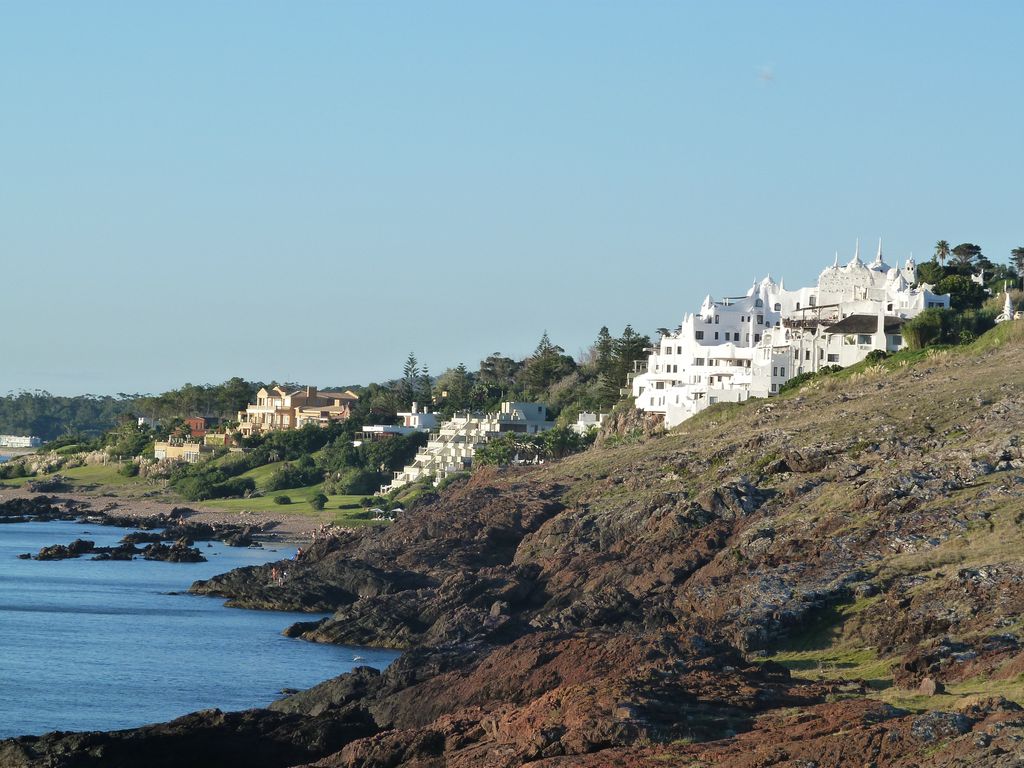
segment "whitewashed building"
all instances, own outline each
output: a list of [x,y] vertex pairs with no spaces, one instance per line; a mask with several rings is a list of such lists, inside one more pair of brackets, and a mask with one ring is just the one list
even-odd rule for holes
[[547,420],[547,407],[542,403],[502,402],[499,412],[484,415],[467,412],[454,414],[453,418],[443,423],[437,432],[431,434],[428,444],[418,452],[413,461],[402,470],[395,472],[392,482],[381,487],[380,493],[387,493],[426,477],[432,477],[435,485],[451,474],[470,469],[476,449],[488,441],[505,433],[534,434],[549,430],[554,426],[554,422]]
[[928,308],[949,306],[949,295],[935,295],[928,284],[916,285],[916,266],[911,257],[901,268],[891,267],[884,262],[880,243],[875,260],[867,264],[860,260],[859,243],[851,260],[840,267],[837,253],[834,263],[822,271],[815,286],[789,290],[769,277],[754,283],[745,295],[714,300],[707,295],[697,313],[686,314],[678,330],[663,337],[648,358],[646,370],[632,380],[632,393],[640,410],[664,414],[666,426],[673,426],[716,402],[741,402],[752,396],[766,397],[776,393],[791,377],[829,365],[847,366],[863,360],[871,350],[896,351],[902,347],[901,323]]
[[413,401],[410,412],[398,412],[397,416],[401,418],[402,423],[393,425],[363,425],[362,429],[356,436],[355,446],[366,440],[374,440],[386,438],[393,436],[403,436],[419,432],[429,432],[438,428],[438,413],[429,411],[426,407],[421,407],[418,402]]
[[39,448],[42,444],[42,439],[36,436],[8,435],[0,435],[0,447],[5,448]]
[[570,429],[579,435],[584,436],[588,434],[592,431],[600,428],[608,414],[603,413],[585,412],[578,413],[577,421],[570,425]]

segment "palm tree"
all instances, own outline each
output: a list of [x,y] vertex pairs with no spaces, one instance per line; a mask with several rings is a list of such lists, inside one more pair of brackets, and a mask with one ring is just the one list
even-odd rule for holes
[[951,248],[949,242],[945,240],[941,240],[936,243],[934,258],[940,265],[944,265],[945,262],[949,257],[951,253]]

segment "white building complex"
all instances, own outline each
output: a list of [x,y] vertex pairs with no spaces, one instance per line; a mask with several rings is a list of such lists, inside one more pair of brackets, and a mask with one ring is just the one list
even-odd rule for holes
[[708,295],[697,313],[685,315],[678,331],[663,337],[648,359],[646,371],[633,378],[632,393],[640,410],[664,414],[666,426],[672,427],[715,402],[740,402],[752,397],[770,397],[791,377],[830,365],[848,366],[864,359],[871,350],[896,351],[904,346],[900,328],[904,321],[931,307],[949,308],[949,296],[932,294],[931,285],[916,283],[916,265],[911,257],[901,268],[891,267],[882,260],[881,241],[874,261],[866,264],[860,260],[859,243],[850,262],[840,267],[837,253],[835,262],[820,273],[816,286],[789,290],[769,276],[754,284],[744,296],[714,300]]
[[451,420],[444,422],[436,433],[432,433],[428,443],[403,470],[396,472],[391,483],[381,487],[380,492],[387,493],[426,477],[432,477],[436,485],[448,475],[471,468],[473,455],[479,446],[502,434],[510,432],[533,434],[551,429],[555,424],[547,419],[547,407],[541,403],[503,402],[498,413],[484,415],[469,413],[456,413]]
[[0,435],[0,448],[36,448],[42,446],[42,439],[36,436],[8,435]]

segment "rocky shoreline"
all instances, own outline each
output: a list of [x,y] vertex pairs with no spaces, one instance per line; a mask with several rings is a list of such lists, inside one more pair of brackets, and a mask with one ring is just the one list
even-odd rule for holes
[[92,555],[92,560],[133,560],[137,555],[144,559],[171,562],[203,562],[207,558],[192,544],[207,541],[220,541],[229,546],[242,547],[261,547],[264,540],[270,541],[277,522],[271,521],[255,524],[211,523],[193,519],[198,513],[186,507],[176,507],[168,511],[144,516],[119,514],[93,509],[90,503],[78,499],[39,495],[0,502],[0,523],[14,524],[28,522],[66,521],[99,526],[108,526],[139,529],[128,534],[115,547],[97,547],[93,541],[79,538],[70,543],[45,546],[34,555],[30,552],[18,556],[23,559],[56,560]]
[[1024,540],[1024,374],[1019,365],[1022,345],[1018,341],[984,354],[938,354],[911,365],[740,407],[713,409],[667,436],[592,451],[541,467],[481,471],[400,515],[390,527],[319,535],[298,560],[243,568],[192,584],[192,593],[221,596],[238,607],[332,612],[326,620],[294,624],[287,633],[307,640],[401,649],[404,654],[383,672],[361,668],[257,710],[238,713],[200,712],[169,723],[113,733],[53,734],[0,741],[0,766],[43,768],[164,765],[350,768],[480,768],[679,765],[706,768],[1011,768],[1024,760],[1024,566],[1019,562]]

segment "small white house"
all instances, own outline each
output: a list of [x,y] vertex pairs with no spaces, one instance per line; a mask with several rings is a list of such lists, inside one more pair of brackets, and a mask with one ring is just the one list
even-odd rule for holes
[[580,435],[586,435],[591,431],[600,428],[608,414],[603,413],[581,412],[578,416],[577,420],[574,424],[570,425],[570,429]]

